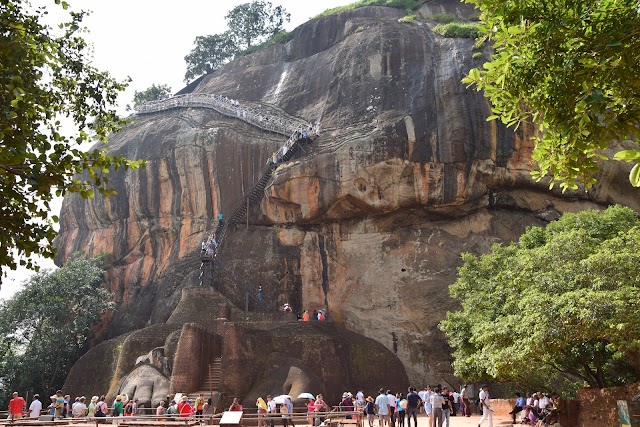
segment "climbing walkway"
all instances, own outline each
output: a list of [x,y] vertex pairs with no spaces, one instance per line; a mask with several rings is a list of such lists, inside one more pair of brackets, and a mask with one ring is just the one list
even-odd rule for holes
[[254,307],[267,312],[267,308],[263,302],[256,299],[254,291],[245,286],[228,270],[221,263],[220,256],[227,231],[231,225],[239,224],[248,212],[250,205],[259,204],[263,197],[265,189],[279,163],[290,160],[296,152],[300,143],[310,137],[311,125],[303,120],[289,115],[276,107],[261,103],[244,103],[218,95],[198,93],[190,93],[169,98],[150,102],[138,107],[136,113],[141,114],[150,114],[180,108],[205,108],[212,109],[225,116],[239,119],[264,130],[280,134],[288,137],[287,141],[267,161],[256,182],[246,194],[238,200],[226,218],[216,229],[214,235],[217,246],[211,251],[203,251],[200,275],[200,286],[215,282],[217,269],[218,276],[221,272],[231,281],[237,292],[241,292],[246,296],[245,309],[249,309],[251,302]]
[[223,96],[203,93],[192,93],[146,103],[136,108],[137,114],[150,114],[180,108],[203,108],[212,109],[225,116],[242,120],[261,129],[281,134],[288,137],[296,132],[308,129],[309,123],[301,119],[288,115],[275,107],[260,103],[241,103]]

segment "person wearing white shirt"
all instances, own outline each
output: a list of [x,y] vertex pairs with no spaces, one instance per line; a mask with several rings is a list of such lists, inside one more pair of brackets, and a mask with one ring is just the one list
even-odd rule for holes
[[395,427],[395,423],[397,407],[397,401],[395,395],[391,394],[391,390],[387,390],[386,395],[389,403],[390,411],[390,423],[391,427]]
[[440,393],[440,388],[436,387],[433,393],[430,393],[429,397],[431,409],[431,416],[429,421],[430,427],[442,427],[443,417],[443,409],[442,411],[444,401],[443,397]]
[[460,392],[459,398],[460,406],[460,411],[462,416],[470,416],[470,408],[469,404],[467,388],[467,384],[464,384]]
[[74,403],[72,407],[72,414],[73,418],[81,418],[85,416],[86,414],[86,410],[87,408],[85,404],[85,397],[81,397],[79,401]]
[[550,405],[550,399],[543,393],[538,393],[539,398],[538,405],[539,409],[542,410],[548,408],[546,407]]
[[42,404],[40,400],[39,399],[39,395],[35,394],[33,398],[34,399],[30,405],[29,410],[29,417],[32,418],[39,418],[42,408]]
[[[418,393],[419,396],[422,401],[422,402],[426,403],[427,402],[427,398],[426,387],[423,387]],[[426,409],[426,404],[425,407]]]
[[[425,412],[428,417],[431,417],[432,411],[431,397],[434,393],[432,390],[431,386],[427,386],[427,388],[425,392],[425,399],[424,401],[423,399]],[[430,419],[430,427],[433,423]]]
[[366,405],[365,404],[365,398],[363,393],[362,390],[359,389],[356,395],[356,399],[358,403],[362,406]]
[[478,424],[479,427],[480,427],[486,418],[488,421],[488,427],[493,427],[492,416],[492,411],[490,404],[490,398],[487,385],[483,385],[479,394],[480,405],[482,409],[482,416]]

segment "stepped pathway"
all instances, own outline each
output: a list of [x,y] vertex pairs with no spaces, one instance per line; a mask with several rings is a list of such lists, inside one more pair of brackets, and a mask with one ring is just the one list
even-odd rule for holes
[[219,392],[221,380],[222,371],[221,370],[221,358],[215,358],[213,363],[209,364],[208,371],[207,375],[204,377],[202,382],[200,386],[200,391],[196,391],[194,394],[195,397],[202,393],[205,397],[210,396],[213,392]]
[[[278,164],[290,160],[296,152],[301,139],[302,134],[309,130],[310,124],[306,121],[290,115],[278,108],[268,104],[252,102],[241,102],[218,95],[199,93],[190,93],[147,103],[137,108],[136,112],[141,115],[149,114],[181,108],[205,108],[212,109],[225,116],[238,119],[264,130],[280,134],[288,137],[287,141],[282,146],[267,163],[253,187],[234,205],[226,219],[217,228],[214,234],[217,245],[213,252],[203,253],[200,275],[200,286],[204,286],[207,282],[212,283],[214,279],[216,266],[232,283],[252,301],[254,305],[266,311],[265,305],[257,300],[252,291],[245,286],[228,271],[220,262],[220,255],[227,231],[231,225],[238,224],[247,213],[250,204],[260,203],[264,195],[264,191]],[[180,114],[180,118],[195,127],[201,127],[198,123],[187,115]]]
[[262,103],[240,102],[219,95],[200,93],[192,93],[146,103],[136,108],[136,113],[140,115],[149,114],[180,108],[201,108],[212,109],[225,116],[242,120],[261,129],[281,134],[288,137],[297,131],[307,130],[309,126],[308,122],[299,118],[289,115],[279,108]]

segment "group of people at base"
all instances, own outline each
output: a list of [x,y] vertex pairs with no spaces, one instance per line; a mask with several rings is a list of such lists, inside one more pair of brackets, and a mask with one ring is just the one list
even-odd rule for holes
[[83,396],[79,396],[72,400],[70,395],[63,395],[62,391],[58,390],[54,395],[50,396],[50,403],[45,409],[40,399],[39,394],[35,394],[29,407],[27,410],[25,400],[19,396],[19,392],[13,392],[13,397],[9,403],[9,419],[31,418],[36,419],[43,415],[49,415],[59,419],[68,418],[103,417],[110,416],[132,416],[137,414],[139,406],[138,399],[129,399],[125,396],[118,395],[111,406],[111,412],[104,396],[93,396],[89,401]]
[[519,413],[519,419],[521,424],[539,425],[552,425],[558,422],[560,414],[566,411],[564,400],[559,398],[558,393],[554,392],[549,395],[542,392],[532,393],[527,393],[525,398],[519,392],[515,392],[516,402],[512,410],[509,414],[512,415],[513,424],[516,424],[516,418]]
[[[205,399],[204,395],[201,392],[195,400],[189,398],[187,395],[175,396],[175,398],[171,398],[171,395],[168,395],[166,400],[161,401],[157,406],[154,413],[158,416],[163,416],[176,415],[183,418],[209,416],[213,415],[215,412],[215,407],[212,403],[212,398]],[[242,411],[242,407],[240,405],[240,409],[234,409]],[[237,399],[233,401],[237,404]]]
[[[271,395],[267,395],[267,402],[261,396],[257,399],[256,404],[258,416],[258,427],[266,427],[268,420],[270,427],[275,427],[275,420],[279,417],[282,421],[282,425],[286,427],[290,426],[295,427],[292,417],[293,411],[293,402],[287,397],[279,404],[274,401]],[[318,395],[318,400],[322,401],[322,396]],[[235,403],[238,399],[233,399]]]

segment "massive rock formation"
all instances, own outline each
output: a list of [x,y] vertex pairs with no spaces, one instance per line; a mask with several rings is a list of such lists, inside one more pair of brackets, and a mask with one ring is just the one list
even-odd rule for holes
[[[563,193],[548,190],[548,183],[534,183],[529,176],[531,144],[527,132],[513,133],[495,122],[486,123],[489,107],[481,94],[466,89],[460,82],[465,72],[483,61],[472,59],[473,39],[445,39],[434,34],[428,22],[401,23],[402,10],[371,6],[308,22],[295,30],[291,41],[236,60],[201,81],[194,92],[222,94],[237,100],[269,104],[321,126],[321,136],[276,170],[260,204],[250,205],[243,225],[228,230],[220,260],[241,281],[254,290],[262,284],[267,305],[272,309],[287,301],[297,309],[326,307],[337,326],[371,338],[397,353],[412,383],[453,383],[448,346],[436,326],[447,310],[457,308],[448,295],[448,285],[454,281],[461,251],[486,252],[493,243],[515,240],[527,226],[542,225],[563,213],[620,202],[638,209],[638,201],[624,198],[630,190],[622,167],[606,165],[599,185],[588,192]],[[58,263],[64,262],[74,251],[111,254],[106,284],[117,295],[118,307],[104,323],[102,339],[168,321],[184,287],[196,285],[200,271],[200,244],[212,228],[216,213],[229,211],[252,186],[270,154],[283,143],[283,138],[210,110],[193,108],[133,117],[135,122],[111,138],[110,152],[148,161],[146,170],[114,174],[117,196],[86,201],[72,195],[65,199],[62,212]],[[243,295],[229,289],[227,297],[242,307]],[[442,10],[429,1],[421,10],[425,15]],[[144,348],[137,357],[154,349]]]

